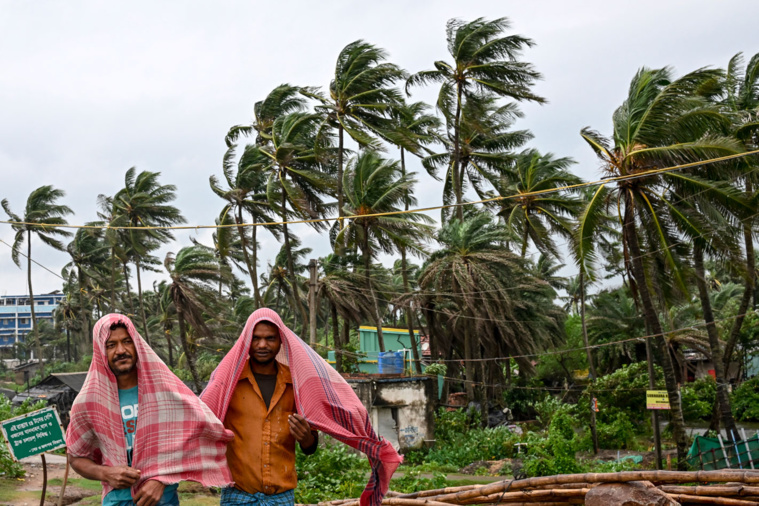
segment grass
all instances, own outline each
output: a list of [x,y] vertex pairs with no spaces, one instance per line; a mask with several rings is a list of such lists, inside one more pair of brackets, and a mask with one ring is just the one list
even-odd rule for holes
[[[100,482],[95,481],[82,478],[69,478],[66,486],[75,486],[87,490],[91,490],[97,492],[101,492],[101,486]],[[55,486],[59,487],[62,486],[62,479],[58,478],[48,480],[48,486]]]
[[0,505],[7,505],[28,503],[31,504],[39,503],[41,491],[24,491],[16,490],[21,482],[11,479],[0,479],[0,501]]

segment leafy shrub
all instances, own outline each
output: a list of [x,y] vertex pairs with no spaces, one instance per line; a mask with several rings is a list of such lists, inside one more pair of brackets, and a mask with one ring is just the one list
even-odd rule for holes
[[[11,401],[4,396],[0,394],[0,421],[5,420],[26,414],[33,411],[46,407],[46,403],[42,400],[32,405],[29,399],[19,406],[15,408],[12,406]],[[23,476],[25,472],[21,465],[13,460],[8,449],[4,438],[0,432],[0,475],[9,478],[18,478]]]
[[324,447],[320,447],[314,455],[305,456],[296,444],[296,467],[299,483],[295,490],[295,503],[314,504],[318,502],[351,497],[358,497],[366,485],[369,468],[368,461],[364,455],[356,452],[341,443],[337,442],[326,435]]
[[435,433],[436,441],[435,447],[428,452],[424,460],[427,464],[460,468],[479,460],[498,460],[512,457],[514,444],[520,438],[506,427],[482,428],[479,422],[479,412],[469,414],[463,410],[448,412],[442,409],[437,413]]
[[428,478],[422,477],[421,470],[415,469],[408,469],[401,477],[393,479],[391,486],[392,490],[403,493],[412,493],[421,490],[425,490],[436,489],[445,487],[447,483],[446,479],[446,475],[438,472],[433,473],[433,478]]
[[731,398],[731,402],[736,418],[741,421],[759,421],[759,377],[754,377],[744,382],[734,390]]
[[[615,417],[611,423],[601,422],[596,424],[599,444],[600,448],[615,449],[636,449],[637,445],[635,439],[635,428],[631,421],[622,413],[617,413]],[[587,435],[590,436],[590,430]]]
[[529,477],[578,473],[583,472],[584,468],[576,459],[575,454],[579,446],[579,441],[574,429],[577,420],[564,411],[560,411],[552,418],[548,430],[547,437],[541,437],[531,433],[527,439],[527,456],[524,462],[524,471]]
[[507,407],[511,409],[512,413],[517,420],[530,420],[536,417],[535,405],[549,396],[548,392],[543,389],[545,386],[538,378],[525,379],[519,376],[515,386],[522,387],[531,387],[529,388],[517,388],[509,389],[507,386],[504,392],[504,402]]
[[440,375],[445,376],[447,372],[447,365],[443,363],[436,362],[429,365],[425,367],[425,374],[432,375]]
[[716,398],[716,382],[711,376],[707,376],[692,383],[687,383],[681,387],[681,398],[684,420],[689,421],[711,420],[713,408]]

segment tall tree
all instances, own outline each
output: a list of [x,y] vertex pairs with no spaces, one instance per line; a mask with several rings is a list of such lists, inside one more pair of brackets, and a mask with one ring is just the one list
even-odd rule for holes
[[499,212],[515,236],[521,238],[521,256],[525,258],[530,240],[541,253],[560,259],[559,250],[554,237],[571,238],[575,219],[579,215],[583,201],[572,191],[544,193],[553,189],[580,184],[581,179],[567,170],[575,162],[569,158],[555,158],[551,153],[541,154],[533,149],[522,151],[516,158],[512,169],[495,184],[498,194],[506,199],[497,201]]
[[216,282],[226,274],[221,271],[212,251],[208,248],[200,246],[183,247],[177,254],[167,253],[163,264],[170,277],[170,283],[166,285],[163,296],[174,305],[179,331],[179,335],[189,370],[190,370],[197,392],[201,391],[202,387],[196,366],[195,352],[188,338],[188,323],[198,337],[212,338],[212,332],[206,322],[213,312],[209,303],[214,299]]
[[[160,172],[143,171],[136,175],[136,168],[132,167],[125,173],[125,186],[113,197],[114,214],[129,227],[169,227],[186,222],[179,209],[170,204],[176,199],[176,187],[172,185],[164,185],[159,183]],[[130,247],[134,250],[133,260],[135,264],[138,286],[138,296],[142,322],[146,340],[151,343],[143,301],[141,277],[141,271],[150,252],[160,245],[173,239],[173,234],[168,228],[130,228],[127,232]]]
[[[280,212],[285,247],[287,254],[287,268],[294,294],[295,301],[302,320],[300,327],[302,331],[309,320],[300,298],[290,243],[290,233],[287,221],[289,217],[297,217],[303,219],[314,219],[323,215],[326,210],[321,197],[332,189],[332,183],[328,175],[324,153],[329,147],[329,138],[320,129],[321,119],[318,115],[297,112],[278,117],[273,123],[271,142],[264,146],[248,146],[243,156],[251,167],[256,167],[267,175],[266,195],[270,206]],[[324,228],[323,222],[312,222],[312,226],[318,229]]]
[[351,218],[335,239],[336,243],[356,244],[362,250],[366,288],[374,300],[375,315],[380,351],[385,351],[382,329],[382,320],[379,309],[379,296],[372,281],[371,266],[373,256],[379,251],[390,253],[401,247],[418,255],[425,254],[421,243],[431,234],[430,218],[423,214],[414,212],[384,216],[370,216],[375,214],[399,211],[402,203],[408,199],[412,199],[410,190],[416,182],[412,174],[400,175],[398,163],[382,159],[375,151],[365,151],[352,161],[344,174],[343,186],[346,194],[345,215]]
[[[480,18],[470,22],[453,19],[448,21],[446,31],[448,51],[453,61],[435,61],[435,70],[422,71],[413,75],[407,80],[406,89],[416,85],[437,83],[441,85],[436,105],[444,115],[453,135],[451,180],[456,203],[460,204],[463,200],[463,189],[461,185],[461,131],[462,111],[465,101],[478,95],[491,94],[519,101],[526,100],[541,103],[545,100],[532,92],[531,87],[541,76],[530,64],[519,59],[522,49],[533,46],[533,40],[517,35],[503,35],[511,26],[506,17],[490,21]],[[459,220],[463,220],[463,209],[459,206],[457,213]]]
[[[700,69],[674,80],[670,69],[651,69],[643,68],[633,77],[626,100],[613,114],[613,134],[609,139],[586,127],[581,134],[601,160],[605,176],[633,176],[654,168],[707,159],[737,152],[742,148],[734,140],[710,132],[721,129],[725,121],[715,108],[699,98],[700,92],[711,85],[720,75],[718,71]],[[641,305],[648,333],[653,336],[654,351],[663,370],[671,407],[671,421],[678,454],[678,468],[685,469],[687,443],[676,373],[665,339],[652,288],[657,283],[656,293],[661,293],[664,281],[672,280],[673,288],[687,291],[680,257],[688,251],[677,232],[675,224],[680,223],[681,195],[699,194],[701,198],[723,199],[722,192],[696,169],[691,171],[673,171],[650,176],[621,180],[607,190],[607,185],[601,185],[592,200],[598,210],[618,208],[625,251],[625,264],[630,271],[633,291]],[[594,226],[584,227],[580,241],[590,241],[595,231]],[[652,260],[656,258],[661,272],[654,274]]]
[[344,207],[343,177],[345,146],[345,132],[362,147],[378,148],[377,137],[386,138],[388,132],[392,130],[390,115],[395,104],[400,102],[401,94],[393,85],[405,77],[405,73],[396,65],[388,62],[386,51],[362,40],[357,40],[345,46],[338,56],[333,77],[329,86],[329,97],[314,89],[305,90],[305,93],[319,102],[315,109],[326,118],[327,125],[336,130],[338,139],[336,189],[339,221],[337,225],[342,226]]
[[[22,216],[14,214],[7,199],[2,199],[2,206],[11,221],[16,222],[11,226],[15,232],[14,242],[12,248],[12,258],[15,264],[20,267],[20,256],[26,256],[27,260],[27,277],[29,293],[33,336],[35,343],[37,357],[40,362],[41,377],[45,378],[44,371],[44,359],[41,346],[35,312],[35,305],[32,281],[32,237],[35,236],[45,244],[60,251],[64,251],[64,246],[56,237],[67,237],[72,234],[58,226],[67,224],[65,217],[74,212],[68,207],[57,202],[65,196],[65,192],[50,185],[44,185],[31,192],[27,199],[26,205]],[[26,241],[27,251],[25,255],[20,251]]]

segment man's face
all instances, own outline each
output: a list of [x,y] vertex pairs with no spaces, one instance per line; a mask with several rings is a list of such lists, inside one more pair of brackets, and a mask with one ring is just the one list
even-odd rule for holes
[[133,341],[126,329],[120,327],[111,331],[110,335],[105,344],[106,353],[109,367],[116,376],[124,375],[131,373],[135,366],[136,362],[136,349]]
[[275,360],[281,346],[281,340],[278,329],[275,325],[263,322],[256,325],[254,329],[250,349],[250,356],[256,362],[262,365],[268,364]]

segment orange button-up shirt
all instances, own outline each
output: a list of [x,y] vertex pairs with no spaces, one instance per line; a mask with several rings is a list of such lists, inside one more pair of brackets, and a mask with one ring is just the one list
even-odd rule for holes
[[251,494],[261,492],[268,495],[280,493],[296,488],[297,478],[295,467],[295,445],[296,441],[289,428],[288,417],[295,412],[295,405],[291,373],[287,366],[279,364],[276,384],[268,410],[265,403],[248,361],[247,361],[233,393],[224,421],[224,426],[233,432],[235,437],[227,446],[227,459],[235,483],[235,487]]

